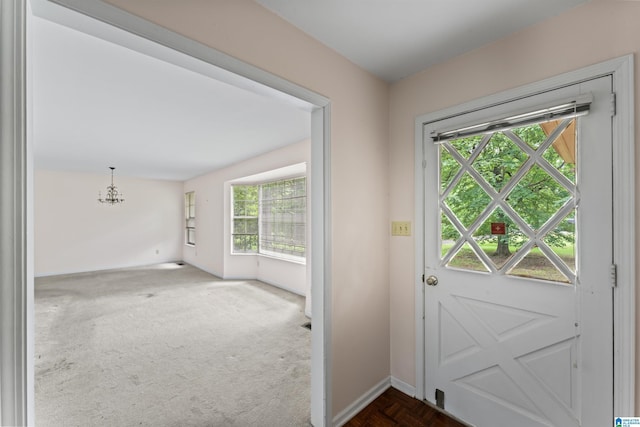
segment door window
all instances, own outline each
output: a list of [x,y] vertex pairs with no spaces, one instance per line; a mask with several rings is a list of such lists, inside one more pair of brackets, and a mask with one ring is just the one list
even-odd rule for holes
[[441,234],[441,264],[451,268],[511,275],[570,284],[574,283],[576,275],[575,249],[576,237],[575,219],[576,215],[576,117],[559,120],[550,120],[483,134],[445,140],[439,143]]

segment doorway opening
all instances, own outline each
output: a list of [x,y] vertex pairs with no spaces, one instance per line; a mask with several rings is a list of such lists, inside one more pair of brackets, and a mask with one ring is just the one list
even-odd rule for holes
[[[329,342],[327,331],[330,319],[324,302],[330,300],[330,271],[324,257],[330,244],[329,221],[329,129],[330,103],[328,99],[243,63],[185,38],[169,32],[143,20],[135,19],[122,11],[104,10],[102,1],[91,1],[78,7],[72,6],[73,2],[57,2],[81,12],[175,49],[209,64],[222,66],[236,75],[247,87],[258,88],[273,95],[283,93],[298,100],[300,105],[308,109],[311,115],[311,152],[313,168],[311,175],[311,187],[313,195],[312,214],[314,219],[312,229],[312,256],[314,268],[312,272],[312,286],[314,322],[312,345],[313,352],[312,371],[312,422],[317,425],[324,424],[331,414],[328,380],[329,376],[327,357]],[[18,384],[3,375],[3,385],[9,384],[9,389],[23,392],[25,399],[21,401],[22,396],[18,396],[18,402],[12,409],[17,416],[3,412],[3,419],[28,419],[33,412],[33,364],[30,360],[33,355],[32,319],[33,305],[32,293],[33,271],[26,271],[27,276],[19,282],[23,284],[21,290],[27,297],[25,303],[14,307],[3,303],[3,311],[26,327],[17,332],[17,347],[27,349],[16,364],[21,372],[16,374]],[[27,170],[16,170],[15,179],[25,176],[31,181],[28,171],[33,159],[30,147],[25,146]],[[32,214],[33,207],[27,201],[25,213],[17,209],[14,214],[28,224],[27,220]],[[32,6],[40,5],[45,8],[53,6],[53,2],[33,0]],[[24,186],[26,201],[32,200],[32,190]],[[9,17],[23,20],[17,24],[24,25],[25,16],[18,13]],[[27,243],[26,250],[27,258],[32,258],[33,250]],[[27,229],[21,241],[26,242],[31,225],[27,225]],[[3,352],[18,354],[22,351],[6,348]],[[8,396],[3,392],[3,398]]]

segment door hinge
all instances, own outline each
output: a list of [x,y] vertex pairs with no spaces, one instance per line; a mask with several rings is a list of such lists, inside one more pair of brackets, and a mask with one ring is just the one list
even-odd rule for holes
[[612,117],[616,115],[617,108],[616,103],[616,93],[612,93],[610,94],[611,100],[611,115]]
[[427,164],[426,160],[423,160],[422,163],[423,170],[424,169],[426,168],[426,164]]
[[616,264],[612,264],[610,267],[610,278],[612,287],[615,288],[617,287],[617,266]]

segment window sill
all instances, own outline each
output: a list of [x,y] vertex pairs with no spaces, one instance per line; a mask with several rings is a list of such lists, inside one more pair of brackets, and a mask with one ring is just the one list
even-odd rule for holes
[[233,253],[233,252],[229,254],[232,256],[254,256],[271,259],[279,261],[285,262],[302,265],[306,265],[306,260],[304,259],[302,260],[275,256],[267,254],[253,253]]

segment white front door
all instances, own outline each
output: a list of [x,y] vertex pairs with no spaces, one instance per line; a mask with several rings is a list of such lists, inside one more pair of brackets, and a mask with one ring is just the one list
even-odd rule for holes
[[426,400],[443,405],[447,411],[478,427],[513,426],[609,426],[613,417],[613,339],[611,267],[612,263],[612,194],[611,75],[542,94],[424,125],[425,183],[425,386]]

